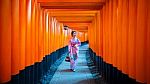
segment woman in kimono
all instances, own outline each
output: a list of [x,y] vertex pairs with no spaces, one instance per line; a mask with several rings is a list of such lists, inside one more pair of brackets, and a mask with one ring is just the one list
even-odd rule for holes
[[76,31],[72,31],[71,33],[72,37],[69,41],[68,49],[69,49],[70,62],[70,66],[71,70],[75,72],[75,70],[77,62],[78,57],[79,47],[81,44],[80,40],[76,37]]

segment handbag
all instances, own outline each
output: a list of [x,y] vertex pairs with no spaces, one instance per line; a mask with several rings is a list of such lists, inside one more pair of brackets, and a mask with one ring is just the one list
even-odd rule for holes
[[66,62],[70,62],[70,59],[69,52],[65,59]]
[[66,62],[70,62],[70,57],[68,56],[66,56],[65,60]]

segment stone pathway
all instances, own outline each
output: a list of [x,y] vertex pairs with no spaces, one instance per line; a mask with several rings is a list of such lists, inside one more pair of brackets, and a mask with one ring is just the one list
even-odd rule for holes
[[86,53],[88,49],[88,45],[84,45],[80,47],[79,54],[78,63],[76,68],[76,72],[72,72],[70,69],[70,64],[69,62],[65,62],[65,60],[60,64],[57,70],[54,75],[49,84],[95,84],[95,81],[90,71],[88,66],[87,65],[86,57]]

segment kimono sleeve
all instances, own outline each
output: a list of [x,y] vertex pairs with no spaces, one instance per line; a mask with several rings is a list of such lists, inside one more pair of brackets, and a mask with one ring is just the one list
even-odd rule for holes
[[78,39],[77,38],[78,43],[77,41],[78,46],[82,45],[81,44],[81,41]]
[[68,52],[72,51],[71,50],[71,40],[69,40],[68,45]]

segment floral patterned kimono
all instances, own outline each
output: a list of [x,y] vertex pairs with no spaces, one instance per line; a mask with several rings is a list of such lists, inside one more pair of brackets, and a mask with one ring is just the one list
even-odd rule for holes
[[69,42],[68,49],[69,49],[70,63],[70,67],[73,71],[75,69],[78,57],[79,47],[81,44],[80,40],[79,39],[75,37],[76,38],[72,38]]

